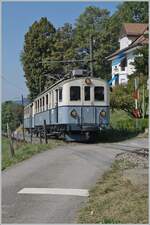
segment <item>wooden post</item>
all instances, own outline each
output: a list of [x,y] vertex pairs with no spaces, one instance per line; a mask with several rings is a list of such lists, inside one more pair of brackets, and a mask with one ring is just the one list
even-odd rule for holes
[[44,133],[45,143],[47,144],[48,143],[47,136],[46,124],[46,120],[44,120],[44,124],[43,129],[44,127]]
[[11,132],[8,122],[7,125],[7,132],[10,143],[10,152],[12,157],[16,156],[15,155],[14,147],[13,146],[13,142],[11,134]]
[[22,126],[23,132],[23,141],[25,141],[25,137],[24,128],[24,99],[22,94],[22,99],[23,113],[22,120],[23,128]]
[[32,128],[30,128],[30,140],[32,144]]
[[42,144],[42,140],[41,133],[41,129],[39,132],[40,142],[40,144]]

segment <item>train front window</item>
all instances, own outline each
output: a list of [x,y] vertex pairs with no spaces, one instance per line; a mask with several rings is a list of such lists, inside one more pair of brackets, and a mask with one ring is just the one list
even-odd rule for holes
[[80,87],[78,86],[74,86],[70,87],[70,101],[76,101],[80,100],[80,95],[81,95],[80,91]]
[[95,101],[104,101],[104,87],[100,86],[98,86],[94,88],[94,95]]
[[85,86],[84,89],[85,97],[85,101],[90,101],[90,86]]

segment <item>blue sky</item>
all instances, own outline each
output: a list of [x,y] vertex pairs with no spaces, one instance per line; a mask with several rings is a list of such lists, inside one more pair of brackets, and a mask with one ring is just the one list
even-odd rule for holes
[[79,15],[84,11],[85,7],[92,5],[102,8],[107,8],[112,14],[116,9],[118,2],[103,2],[98,2],[3,2],[2,5],[2,77],[2,100],[14,100],[20,98],[22,93],[25,97],[27,95],[28,91],[25,83],[24,74],[20,60],[20,54],[23,47],[24,39],[24,35],[28,30],[28,29],[36,19],[37,21],[42,17],[47,17],[48,19],[56,28],[62,26],[66,22],[74,24]]

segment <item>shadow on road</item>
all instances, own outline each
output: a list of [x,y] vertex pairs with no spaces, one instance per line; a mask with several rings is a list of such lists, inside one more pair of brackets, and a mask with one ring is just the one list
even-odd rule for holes
[[114,128],[106,130],[101,131],[101,133],[97,135],[95,142],[96,143],[109,143],[118,142],[130,139],[131,138],[135,137],[141,132],[137,131],[130,131],[126,129],[112,129]]

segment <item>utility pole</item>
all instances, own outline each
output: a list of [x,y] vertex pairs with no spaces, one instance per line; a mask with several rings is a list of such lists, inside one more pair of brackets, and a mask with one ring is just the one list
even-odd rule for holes
[[25,141],[24,127],[24,100],[23,95],[21,96],[22,100],[23,112],[22,120],[22,124],[23,126],[22,125],[23,133],[23,141]]
[[94,36],[90,35],[90,67],[91,77],[93,77],[93,37]]

